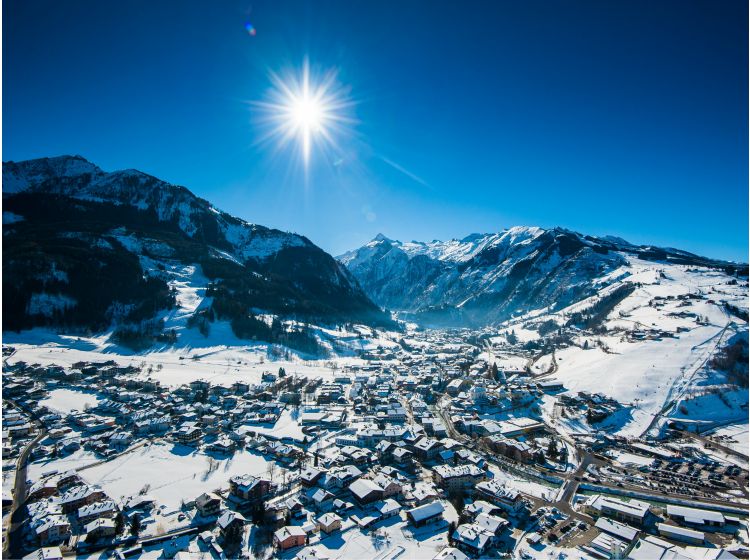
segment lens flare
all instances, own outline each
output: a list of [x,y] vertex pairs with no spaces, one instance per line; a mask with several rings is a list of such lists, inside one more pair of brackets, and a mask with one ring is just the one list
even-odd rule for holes
[[337,74],[331,70],[318,79],[311,74],[309,63],[305,61],[300,72],[283,77],[271,73],[271,79],[274,87],[269,101],[253,104],[261,110],[263,123],[268,125],[268,131],[260,140],[276,140],[278,147],[285,147],[291,142],[296,143],[305,169],[309,166],[313,152],[317,149],[325,155],[332,156],[338,151],[338,141],[347,131],[347,125],[354,121],[346,114],[353,104],[347,97],[344,90],[336,82]]

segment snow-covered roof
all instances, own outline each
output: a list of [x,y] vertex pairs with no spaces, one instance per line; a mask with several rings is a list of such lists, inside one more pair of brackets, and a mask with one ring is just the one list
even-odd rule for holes
[[601,516],[596,522],[595,527],[600,530],[611,534],[628,542],[632,542],[635,538],[638,532],[638,530],[627,525]]
[[708,522],[722,524],[725,522],[725,518],[723,514],[719,512],[708,510],[676,505],[667,505],[667,513],[670,517],[674,516],[684,518],[686,522],[697,524],[704,524]]
[[441,515],[444,511],[444,507],[442,503],[438,501],[434,501],[429,503],[419,506],[407,511],[407,514],[415,521],[420,521]]

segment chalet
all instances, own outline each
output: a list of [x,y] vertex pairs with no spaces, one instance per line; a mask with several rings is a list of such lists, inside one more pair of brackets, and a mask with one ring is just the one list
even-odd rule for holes
[[59,546],[55,546],[53,547],[44,547],[37,550],[25,556],[24,556],[22,560],[63,560],[63,555]]
[[516,514],[520,512],[524,506],[523,500],[517,490],[509,488],[494,480],[479,482],[476,487],[476,492],[482,496],[487,500],[501,507],[509,513]]
[[215,441],[207,445],[206,446],[206,450],[211,452],[220,454],[225,455],[229,455],[234,451],[236,447],[236,443],[227,436],[221,436]]
[[199,514],[204,517],[208,517],[218,515],[221,507],[221,499],[216,493],[202,493],[195,501],[196,508]]
[[361,504],[367,504],[383,499],[383,488],[373,481],[371,480],[360,478],[352,483],[349,487],[349,489],[357,502]]
[[498,506],[482,500],[476,500],[469,504],[465,507],[464,512],[473,519],[482,513],[497,517],[501,515],[504,510]]
[[247,502],[252,502],[259,501],[266,497],[271,492],[271,484],[269,480],[245,474],[231,477],[229,482],[230,488],[230,495],[240,500]]
[[106,494],[98,487],[84,485],[72,488],[65,492],[60,498],[60,503],[63,513],[69,513],[78,509],[82,506],[91,504],[104,499]]
[[246,520],[244,516],[236,511],[226,511],[218,518],[217,523],[221,535],[226,538],[227,534],[229,534],[234,527],[244,527]]
[[408,522],[415,527],[420,527],[437,521],[443,518],[444,507],[442,503],[438,501],[433,501],[406,511]]
[[492,544],[492,535],[484,530],[475,523],[459,525],[454,531],[452,538],[453,542],[458,549],[469,553],[475,556],[483,556],[488,551]]
[[46,498],[57,494],[58,489],[56,481],[53,479],[48,479],[44,480],[40,480],[36,482],[29,488],[28,495],[28,500],[34,501]]
[[99,518],[85,525],[85,532],[88,540],[91,539],[97,539],[114,536],[116,532],[115,520],[108,518]]
[[197,442],[202,436],[201,429],[197,427],[194,423],[185,423],[178,428],[174,433],[175,440],[181,443],[188,445]]
[[323,475],[325,471],[312,467],[306,467],[300,474],[299,480],[302,485],[306,487],[311,487],[316,485],[318,481]]
[[61,515],[51,515],[32,523],[31,526],[39,542],[42,546],[60,543],[66,540],[70,536],[71,530],[71,526],[65,516]]
[[340,530],[342,525],[342,520],[337,514],[333,513],[325,513],[318,518],[317,523],[317,528],[321,531],[329,534],[337,530]]
[[391,498],[373,504],[373,508],[379,513],[379,519],[386,519],[398,515],[402,508],[402,506],[395,500]]
[[391,456],[394,464],[398,465],[398,466],[407,470],[411,470],[414,465],[413,456],[412,452],[403,447],[398,447],[392,452]]
[[491,536],[491,546],[497,546],[500,542],[503,531],[509,526],[509,522],[502,517],[485,513],[479,513],[473,523]]
[[195,393],[197,392],[208,391],[210,387],[210,382],[203,380],[195,380],[190,383],[190,389]]
[[83,525],[102,517],[110,518],[115,516],[118,510],[117,505],[111,500],[102,500],[104,501],[94,503],[80,507],[77,512],[78,521]]
[[340,467],[334,468],[324,474],[318,481],[318,485],[326,489],[333,491],[344,488],[363,475],[362,471],[354,465],[347,465]]
[[519,441],[497,434],[488,437],[486,440],[491,449],[507,457],[523,463],[532,463],[535,459],[535,450],[528,443]]
[[417,505],[421,505],[436,500],[438,497],[438,493],[433,485],[421,482],[415,484],[413,489],[410,492],[413,502]]
[[382,489],[382,498],[388,498],[397,495],[401,493],[401,484],[389,476],[382,473],[373,478],[373,482]]
[[231,386],[231,390],[236,394],[240,395],[243,394],[248,393],[250,388],[249,384],[238,381]]
[[332,508],[335,497],[333,494],[322,488],[313,488],[308,491],[307,496],[308,500],[319,510],[326,511]]
[[414,452],[419,459],[424,462],[434,460],[441,448],[440,442],[434,439],[426,437],[422,437],[413,444],[413,448]]
[[274,545],[280,550],[287,550],[299,546],[303,546],[307,544],[307,534],[300,526],[285,526],[278,530],[274,534]]

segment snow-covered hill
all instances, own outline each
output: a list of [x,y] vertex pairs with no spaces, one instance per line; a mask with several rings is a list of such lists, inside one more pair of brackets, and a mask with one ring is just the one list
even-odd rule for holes
[[[712,426],[747,421],[747,363],[726,364],[715,359],[725,348],[742,340],[747,349],[747,283],[711,268],[650,262],[627,255],[627,264],[612,274],[621,278],[596,295],[556,311],[536,311],[510,319],[487,331],[495,351],[491,359],[501,367],[517,370],[523,364],[511,361],[518,356],[518,346],[508,345],[509,336],[525,347],[539,349],[529,369],[541,381],[560,381],[569,395],[601,393],[618,401],[624,407],[601,423],[588,424],[583,415],[561,414],[554,398],[546,397],[545,418],[563,432],[576,433],[600,430],[632,436],[658,432],[671,422],[698,426],[702,429]],[[613,291],[629,285],[626,296],[607,309],[593,328],[574,323],[577,315],[591,308]],[[545,342],[555,336],[558,342],[550,349]]]
[[[679,250],[634,246],[621,239],[609,237],[597,238],[558,228],[546,230],[538,227],[514,227],[499,233],[474,234],[460,240],[421,242],[403,242],[391,240],[381,234],[362,247],[339,256],[338,260],[348,268],[375,302],[428,325],[464,325],[492,323],[535,309],[561,308],[595,294],[618,279],[613,272],[627,265],[629,256],[651,261],[723,268],[731,268],[732,264],[704,258]],[[629,274],[626,268],[618,274]]]

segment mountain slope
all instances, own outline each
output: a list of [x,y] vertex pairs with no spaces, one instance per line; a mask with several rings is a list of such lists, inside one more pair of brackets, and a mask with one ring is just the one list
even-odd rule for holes
[[210,304],[201,308],[201,321],[230,320],[237,336],[268,339],[267,326],[253,316],[261,312],[324,322],[387,322],[384,313],[367,298],[349,272],[329,255],[302,236],[245,222],[218,210],[186,189],[134,170],[107,173],[78,155],[3,163],[3,261],[4,329],[18,330],[41,325],[101,331],[114,324],[141,324],[154,318],[158,310],[171,307],[175,299],[165,272],[171,263],[198,264],[209,281]]
[[732,264],[711,260],[678,250],[635,246],[616,238],[595,238],[559,228],[547,230],[535,227],[515,227],[495,234],[474,234],[460,240],[405,243],[391,240],[381,234],[362,247],[337,257],[357,279],[370,297],[380,305],[402,312],[402,316],[430,325],[446,326],[473,325],[502,321],[516,314],[546,308],[558,309],[590,296],[615,281],[609,274],[627,264],[628,254],[643,259],[681,264],[727,268]]

